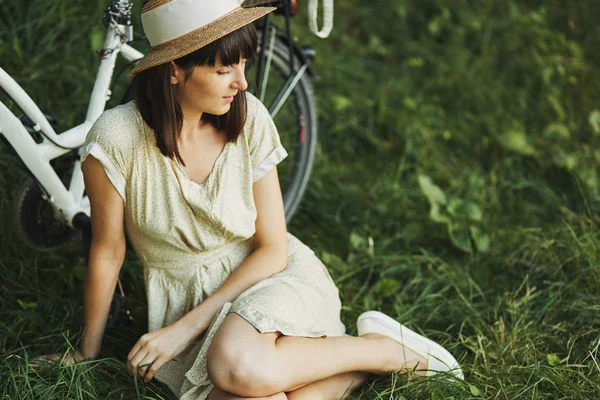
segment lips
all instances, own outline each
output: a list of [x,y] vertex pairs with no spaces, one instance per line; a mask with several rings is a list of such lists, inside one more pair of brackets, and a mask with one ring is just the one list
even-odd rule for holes
[[228,102],[230,103],[233,102],[234,99],[237,94],[236,92],[235,94],[234,94],[230,96],[224,96],[223,99]]

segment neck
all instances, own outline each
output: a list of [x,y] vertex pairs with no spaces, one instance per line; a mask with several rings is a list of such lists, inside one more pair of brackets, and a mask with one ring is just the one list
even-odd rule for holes
[[183,117],[182,126],[178,139],[181,141],[186,141],[198,135],[199,131],[203,130],[203,127],[207,124],[201,119],[203,114],[202,112],[194,109],[191,109],[184,104],[181,104],[182,113]]

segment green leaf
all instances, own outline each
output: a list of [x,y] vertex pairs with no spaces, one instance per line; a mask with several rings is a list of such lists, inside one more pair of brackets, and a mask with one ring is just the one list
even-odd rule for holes
[[566,116],[566,114],[564,110],[564,108],[560,102],[559,99],[552,95],[548,95],[547,99],[551,106],[553,108],[557,115],[560,120],[564,120]]
[[23,310],[33,309],[37,307],[37,302],[26,302],[19,299],[17,301]]
[[431,400],[442,400],[444,399],[443,395],[441,395],[438,391],[434,390],[435,391],[432,391],[430,396]]
[[594,134],[599,135],[600,135],[600,110],[596,109],[595,109],[589,114],[588,121],[592,128]]
[[451,241],[455,247],[468,253],[472,253],[473,252],[470,235],[469,233],[469,229],[459,224],[448,224],[448,231]]
[[441,20],[440,16],[435,16],[429,21],[427,26],[429,31],[432,35],[437,36],[441,28]]
[[355,249],[356,250],[363,249],[367,248],[367,241],[365,238],[354,232],[352,232],[350,236],[350,242],[351,248]]
[[441,210],[441,209],[439,205],[434,203],[431,207],[429,215],[431,220],[438,223],[449,223],[452,221],[451,217]]
[[420,237],[423,233],[423,229],[422,224],[418,223],[411,222],[404,226],[400,233],[402,238],[406,241],[412,241]]
[[547,138],[552,140],[569,139],[570,137],[570,132],[568,128],[564,124],[558,123],[550,123],[545,129],[543,134]]
[[423,58],[419,57],[411,57],[408,62],[410,67],[417,68],[422,66],[424,62]]
[[418,106],[418,105],[417,101],[413,98],[409,97],[405,97],[403,101],[403,105],[410,110],[415,111],[413,110],[417,110]]
[[324,251],[321,255],[321,259],[326,266],[331,270],[340,273],[344,273],[350,270],[347,264],[338,256],[334,254]]
[[400,284],[397,280],[389,278],[385,278],[380,280],[377,284],[375,289],[376,293],[382,296],[387,297],[395,296],[399,292],[400,288]]
[[436,185],[432,182],[431,178],[425,175],[419,175],[418,178],[420,188],[423,193],[428,199],[431,205],[437,204],[438,205],[447,203],[446,197],[444,193],[441,188]]
[[459,198],[452,198],[449,203],[447,208],[450,215],[457,218],[470,219],[476,221],[480,221],[482,218],[482,211],[476,203],[470,201],[466,201]]
[[505,147],[510,150],[512,150],[525,155],[531,155],[535,154],[535,149],[531,146],[530,141],[523,131],[519,130],[512,129],[507,131],[498,138],[500,143]]
[[83,266],[77,266],[73,268],[72,273],[73,276],[80,281],[84,281],[86,276],[86,268]]
[[336,110],[339,111],[343,111],[347,109],[352,106],[353,102],[350,98],[340,95],[336,95],[331,99],[333,99],[333,103]]
[[476,226],[470,226],[470,231],[471,237],[476,247],[479,252],[484,253],[488,251],[490,247],[490,243],[491,241],[489,235],[484,232]]
[[571,153],[567,152],[563,145],[556,144],[550,147],[550,152],[553,162],[558,165],[562,166],[569,171],[573,171],[579,163],[579,157],[580,155],[575,152]]
[[553,353],[551,353],[547,355],[547,361],[550,366],[554,367],[560,365],[561,362],[560,359],[557,354]]
[[481,394],[480,390],[474,385],[470,384],[469,385],[469,389],[472,395],[475,396],[480,396]]
[[13,39],[12,47],[14,51],[18,58],[22,58],[22,52],[19,40],[20,39],[16,36],[14,36]]

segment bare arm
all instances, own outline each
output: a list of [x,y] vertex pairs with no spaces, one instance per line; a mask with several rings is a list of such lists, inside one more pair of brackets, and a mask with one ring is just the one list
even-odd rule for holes
[[276,167],[256,182],[253,187],[255,204],[257,209],[256,232],[254,237],[256,250],[237,267],[218,290],[193,310],[181,318],[180,322],[186,324],[198,335],[204,331],[214,316],[226,302],[231,302],[247,289],[259,282],[283,270],[287,265],[288,254],[285,216],[282,197]]
[[231,302],[247,289],[259,282],[283,270],[287,265],[287,241],[285,217],[282,198],[276,167],[254,184],[254,198],[257,210],[256,231],[254,238],[256,250],[239,265],[218,290],[172,325],[142,336],[129,353],[128,358],[128,368],[131,374],[139,376],[149,381],[162,366],[186,348],[206,329],[214,316],[226,302]]
[[79,352],[84,358],[95,358],[99,352],[111,302],[121,266],[124,260],[126,248],[126,243],[124,229],[124,202],[109,180],[100,162],[92,156],[88,156],[82,165],[84,176],[86,192],[90,200],[92,224],[92,241],[85,285],[84,307],[85,321],[84,333]]

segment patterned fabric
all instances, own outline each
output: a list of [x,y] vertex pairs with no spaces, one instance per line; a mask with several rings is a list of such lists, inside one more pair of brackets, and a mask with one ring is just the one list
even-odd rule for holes
[[[147,294],[149,332],[173,323],[217,290],[232,272],[254,249],[256,210],[251,186],[286,156],[273,122],[264,106],[254,97],[248,93],[248,118],[237,142],[226,144],[205,183],[199,184],[190,180],[177,162],[162,155],[156,145],[153,131],[146,125],[133,102],[105,111],[91,129],[82,150],[82,161],[90,154],[101,162],[109,179],[125,202],[125,228],[130,241],[143,264]],[[191,346],[161,369],[156,377],[183,399],[205,399],[212,389],[206,370],[206,354],[213,336],[229,312],[237,313],[262,333],[279,331],[285,335],[311,337],[344,335],[345,328],[340,319],[341,306],[338,291],[326,268],[309,248],[288,232],[288,265],[285,270],[256,284],[243,293],[232,303],[227,303],[214,318],[208,330]]]

